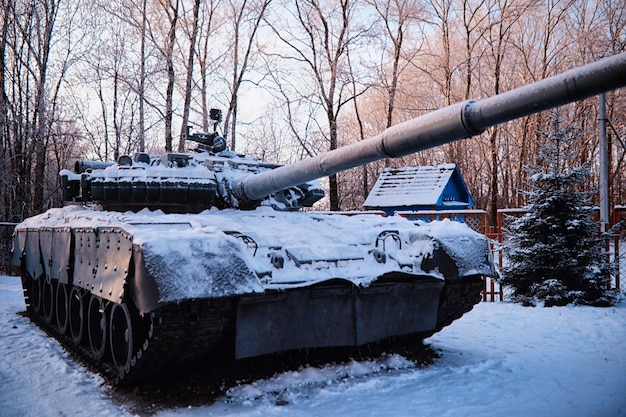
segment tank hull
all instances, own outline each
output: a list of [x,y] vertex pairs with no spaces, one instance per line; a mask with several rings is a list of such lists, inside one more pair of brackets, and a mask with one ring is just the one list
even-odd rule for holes
[[[417,224],[400,217],[384,217],[374,214],[345,215],[318,213],[277,213],[268,208],[253,211],[213,210],[191,215],[168,214],[146,210],[136,213],[98,211],[80,206],[66,206],[29,219],[15,228],[13,264],[21,266],[26,300],[30,314],[60,340],[78,349],[112,382],[141,380],[142,376],[159,371],[163,363],[209,353],[219,346],[230,345],[235,359],[300,349],[363,345],[412,334],[421,340],[460,316],[480,300],[481,276],[495,274],[487,240],[463,225],[447,221]],[[446,302],[452,289],[463,292],[463,302],[456,302],[451,313]]]

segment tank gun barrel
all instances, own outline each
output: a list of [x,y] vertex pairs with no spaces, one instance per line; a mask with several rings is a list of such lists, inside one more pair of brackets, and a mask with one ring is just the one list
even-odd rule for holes
[[489,127],[593,96],[608,91],[626,86],[626,53],[621,53],[534,83],[491,97],[475,101],[471,100],[455,104],[393,126],[373,137],[293,164],[283,166],[273,170],[242,178],[234,189],[240,199],[259,200],[275,192],[325,176],[330,175],[385,158],[395,158],[477,135]]

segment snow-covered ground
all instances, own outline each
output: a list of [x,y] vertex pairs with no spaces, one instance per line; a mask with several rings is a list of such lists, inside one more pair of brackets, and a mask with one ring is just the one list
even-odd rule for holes
[[[511,303],[482,303],[461,319],[426,341],[442,356],[427,368],[416,368],[404,358],[394,355],[377,360],[316,368],[304,367],[298,371],[281,373],[271,378],[232,388],[226,396],[207,406],[162,410],[156,416],[396,416],[600,416],[609,417],[626,416],[626,301],[612,308],[572,307],[526,308]],[[133,416],[128,405],[120,405],[113,392],[96,376],[72,361],[56,342],[50,339],[17,312],[24,311],[19,278],[0,276],[0,416]]]

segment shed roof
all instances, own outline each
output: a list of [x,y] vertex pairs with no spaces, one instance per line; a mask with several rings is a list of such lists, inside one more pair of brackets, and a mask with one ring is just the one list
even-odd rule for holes
[[451,163],[431,166],[392,168],[385,168],[365,201],[363,205],[367,208],[396,207],[413,207],[419,206],[438,207],[455,206],[464,205],[473,207],[474,203],[456,165]]

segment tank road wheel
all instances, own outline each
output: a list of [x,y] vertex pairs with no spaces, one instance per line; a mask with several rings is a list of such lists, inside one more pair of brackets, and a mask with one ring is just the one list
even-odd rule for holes
[[134,351],[133,322],[129,309],[126,304],[120,304],[114,303],[110,313],[110,324],[109,329],[110,333],[109,337],[112,360],[119,374],[124,375],[130,369]]
[[42,315],[42,281],[44,280],[43,276],[38,277],[40,278],[34,279],[30,278],[30,299],[32,308],[34,312],[38,315]]
[[92,295],[89,302],[87,326],[88,330],[89,340],[92,356],[97,360],[101,360],[104,356],[106,349],[107,330],[106,311],[106,307],[102,299],[94,295]]
[[58,283],[56,291],[56,311],[57,325],[58,329],[61,334],[65,334],[67,330],[69,321],[69,315],[68,294],[67,285],[62,283]]
[[55,292],[54,283],[50,280],[46,279],[42,279],[42,307],[44,320],[49,324],[53,322],[55,318]]
[[70,336],[74,344],[77,346],[83,341],[86,323],[85,316],[86,318],[85,304],[84,300],[85,296],[81,290],[76,287],[72,287],[70,291],[68,302],[69,324],[68,322]]

